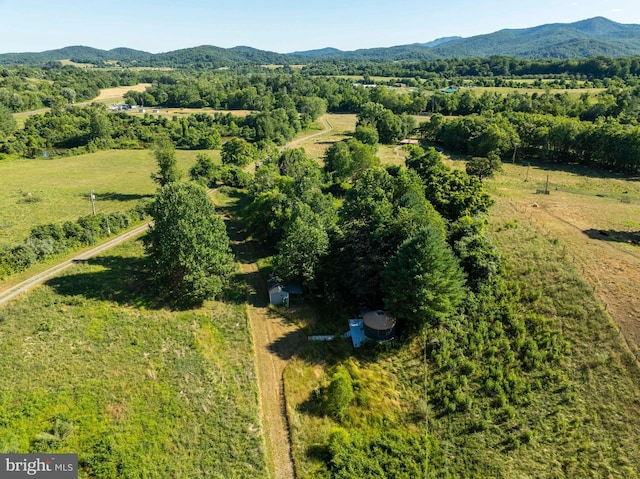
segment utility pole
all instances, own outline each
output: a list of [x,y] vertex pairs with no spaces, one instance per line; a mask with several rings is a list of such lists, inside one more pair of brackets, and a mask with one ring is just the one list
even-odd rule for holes
[[547,175],[547,178],[545,188],[545,194],[549,195],[549,175]]
[[512,163],[515,163],[516,153],[518,144],[516,143],[514,143],[514,150],[513,154]]
[[93,191],[90,192],[90,197],[92,205],[92,211],[94,216],[96,215],[95,202],[95,195]]

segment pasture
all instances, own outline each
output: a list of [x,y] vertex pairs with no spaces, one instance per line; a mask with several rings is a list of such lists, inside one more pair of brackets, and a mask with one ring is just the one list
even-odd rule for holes
[[[538,88],[527,88],[505,87],[463,87],[461,91],[468,90],[474,92],[478,96],[485,92],[494,92],[499,94],[505,96],[511,93],[517,93],[529,95],[536,93],[539,95],[543,95],[547,93],[546,89]],[[567,94],[572,97],[578,98],[585,93],[593,95],[606,91],[606,88],[587,88],[569,89],[565,88],[561,89],[555,88],[550,88],[548,91],[550,95],[563,94]]]
[[101,89],[99,96],[93,99],[92,102],[107,103],[111,102],[118,103],[122,102],[125,94],[130,91],[144,92],[147,88],[153,86],[149,83],[141,83],[136,85],[116,87],[111,88]]
[[[488,182],[488,186],[497,202],[491,216],[492,223],[497,224],[501,221],[513,221],[531,226],[562,247],[573,266],[584,276],[618,327],[632,352],[640,361],[640,325],[637,320],[640,315],[640,299],[637,292],[640,288],[640,184],[637,180],[579,167],[570,167],[562,169],[543,163],[528,162],[523,160],[513,164],[508,162],[503,165],[503,172]],[[544,189],[548,175],[550,195],[535,194],[536,190]]]
[[[46,223],[64,223],[92,213],[89,191],[96,192],[96,212],[110,212],[130,209],[142,200],[150,199],[158,185],[151,180],[151,175],[157,168],[153,152],[149,150],[108,150],[89,154],[51,159],[13,159],[0,162],[0,176],[2,183],[0,190],[0,244],[14,244],[26,237],[33,226]],[[219,161],[220,151],[187,151],[177,150],[178,166],[186,177],[198,153],[205,153]]]
[[[129,110],[125,110],[128,114],[141,117],[147,114],[150,114],[155,116],[166,117],[170,119],[175,116],[176,118],[185,117],[199,113],[204,113],[213,116],[217,113],[228,114],[228,113],[234,116],[242,117],[246,117],[252,112],[248,110],[218,110],[211,108],[177,108],[145,107],[143,112],[138,108]],[[156,114],[153,110],[157,110]]]
[[0,309],[0,354],[3,359],[3,373],[0,377],[0,452],[73,452],[79,455],[81,478],[143,477],[238,478],[266,477],[267,473],[258,408],[258,395],[255,378],[251,337],[244,305],[212,301],[195,310],[173,311],[156,304],[146,276],[141,242],[137,240],[123,245],[83,265],[79,265]]

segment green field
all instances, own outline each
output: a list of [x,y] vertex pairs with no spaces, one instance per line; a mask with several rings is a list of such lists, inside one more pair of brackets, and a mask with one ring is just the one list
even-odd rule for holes
[[[32,226],[48,223],[62,223],[92,213],[89,191],[95,191],[97,212],[110,212],[130,209],[140,201],[151,198],[158,186],[149,177],[157,169],[153,152],[146,150],[110,150],[83,155],[50,159],[19,159],[0,161],[0,244],[12,245],[27,237]],[[176,153],[180,170],[186,176],[198,153],[205,153],[219,161],[219,151],[177,151]]]
[[0,310],[0,354],[4,368],[0,380],[0,453],[55,452],[78,453],[81,477],[214,478],[255,478],[267,476],[258,407],[251,338],[244,305],[209,301],[200,309],[173,312],[157,305],[146,285],[141,243],[135,240],[55,278]]
[[[485,92],[494,92],[504,96],[511,93],[519,93],[529,95],[536,93],[542,95],[546,94],[546,90],[539,88],[526,88],[504,87],[464,87],[463,90],[468,90],[476,93],[478,96]],[[590,88],[568,89],[563,89],[551,88],[549,90],[549,94],[553,95],[565,93],[574,98],[578,98],[585,93],[588,93],[592,95],[606,91],[606,88]]]

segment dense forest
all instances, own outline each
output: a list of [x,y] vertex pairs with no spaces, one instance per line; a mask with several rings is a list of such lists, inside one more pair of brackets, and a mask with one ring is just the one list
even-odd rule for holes
[[[434,70],[435,80],[416,82],[414,87],[365,86],[345,78],[280,72],[241,74],[222,72],[180,72],[126,73],[122,71],[83,71],[71,68],[44,70],[19,68],[2,70],[0,94],[0,153],[36,157],[46,150],[52,155],[112,148],[137,148],[152,145],[160,135],[169,135],[179,148],[202,149],[220,147],[220,137],[239,136],[253,143],[270,142],[280,146],[325,112],[347,112],[367,115],[367,124],[375,127],[382,143],[392,143],[413,135],[451,149],[477,156],[485,156],[491,152],[506,158],[516,146],[528,154],[551,161],[578,163],[633,173],[640,169],[637,122],[640,116],[640,87],[632,73],[627,74],[628,80],[617,77],[599,79],[601,88],[594,91],[576,80],[555,81],[552,87],[565,89],[553,94],[549,82],[532,82],[539,90],[531,91],[531,83],[522,82],[505,93],[489,89],[462,88],[446,91],[439,87],[452,81]],[[173,119],[150,115],[141,118],[123,113],[110,113],[101,104],[86,108],[70,106],[75,101],[91,97],[102,87],[132,84],[138,81],[152,81],[152,86],[142,93],[130,92],[125,97],[128,103],[136,105],[252,111],[246,118],[223,113],[212,115],[196,113],[187,118]],[[49,105],[49,112],[28,117],[19,130],[10,113]],[[414,114],[432,116],[417,126]],[[471,78],[481,81],[481,72]],[[510,76],[511,86],[519,83]]]

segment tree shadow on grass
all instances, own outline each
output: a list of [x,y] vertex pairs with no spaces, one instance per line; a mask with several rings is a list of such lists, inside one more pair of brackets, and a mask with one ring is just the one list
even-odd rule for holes
[[150,194],[129,194],[110,192],[104,193],[98,193],[95,195],[97,200],[103,200],[127,202],[132,201],[148,199],[152,199],[154,195]]
[[[142,306],[148,309],[159,309],[167,304],[159,300],[156,292],[153,288],[151,278],[148,271],[146,258],[136,258],[117,256],[101,256],[89,260],[81,266],[67,274],[50,279],[45,284],[53,288],[59,294],[69,296],[83,296],[88,299],[94,299],[106,301],[112,301],[125,306]],[[104,269],[95,270],[94,266],[99,266]]]
[[244,217],[244,211],[249,203],[248,195],[237,190],[230,188],[224,191],[226,195],[234,200],[232,203],[218,209],[227,216],[223,218],[230,241],[233,252],[240,263],[248,264],[253,263],[259,258],[267,256],[270,254],[258,241],[250,237],[250,233],[246,229],[246,223],[240,219]]
[[619,231],[613,230],[609,230],[589,229],[582,232],[592,239],[614,242],[627,243],[636,245],[640,245],[640,232]]
[[[639,181],[640,177],[614,171],[599,169],[576,163],[571,163],[555,162],[551,160],[538,159],[527,156],[526,159],[517,158],[516,165],[525,166],[528,164],[532,167],[548,172],[558,171],[591,178],[616,179],[631,181]],[[508,159],[504,163],[512,163]]]

